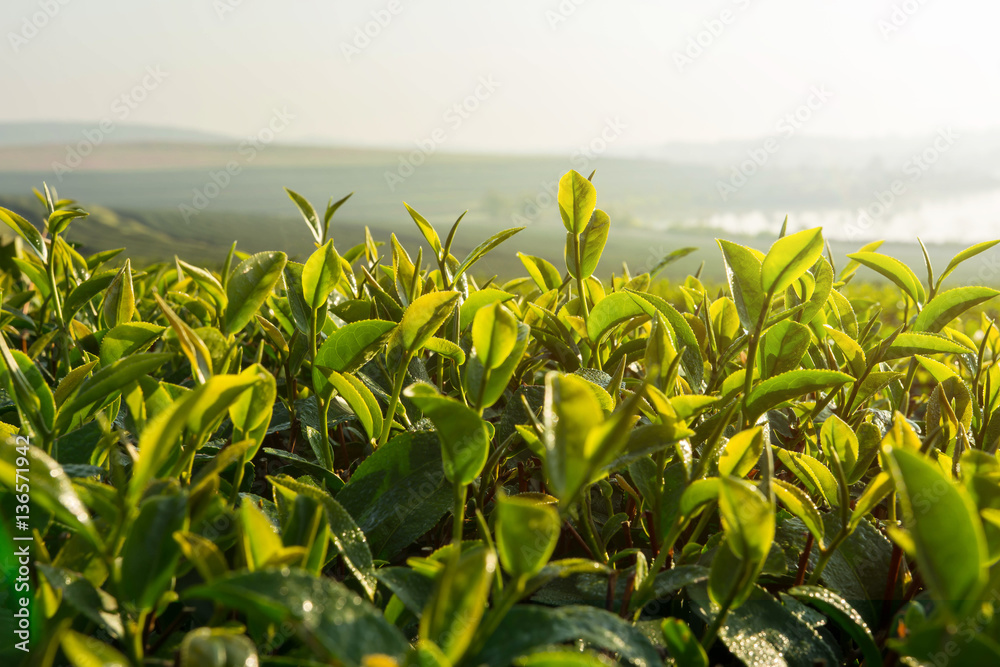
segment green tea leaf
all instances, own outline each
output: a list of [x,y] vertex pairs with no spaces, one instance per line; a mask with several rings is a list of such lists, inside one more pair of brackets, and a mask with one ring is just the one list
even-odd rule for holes
[[18,214],[0,206],[0,219],[19,235],[43,262],[47,262],[48,258],[48,247],[37,228]]
[[160,338],[165,329],[161,326],[143,322],[132,322],[125,324],[120,324],[107,332],[101,342],[100,349],[100,364],[105,367],[125,357],[144,351]]
[[154,294],[157,303],[160,307],[176,335],[182,350],[190,365],[192,375],[199,383],[203,383],[213,375],[213,367],[212,356],[206,344],[196,332],[181,318],[173,310],[159,295]]
[[173,539],[174,532],[187,530],[187,496],[181,493],[173,495],[158,495],[147,498],[139,505],[139,513],[129,530],[122,548],[120,595],[143,610],[151,610],[161,596],[170,586],[180,554],[179,544]]
[[903,332],[898,335],[883,356],[883,361],[887,361],[917,355],[940,354],[974,354],[974,350],[943,336],[929,333]]
[[444,475],[440,440],[432,432],[401,434],[379,447],[358,466],[345,486],[337,494],[337,499],[351,514],[365,534],[374,556],[380,559],[390,559],[427,532],[453,507],[453,488]]
[[86,414],[107,404],[127,386],[171,360],[172,355],[164,353],[147,353],[129,356],[100,369],[81,385],[79,390],[60,407],[55,424],[57,432],[64,433],[80,423]]
[[420,214],[405,202],[402,203],[435,253],[435,257],[441,257],[443,248],[439,236],[430,223]]
[[752,421],[765,412],[787,401],[801,398],[810,393],[837,387],[854,379],[849,375],[837,371],[823,370],[809,370],[802,369],[790,371],[765,380],[752,389],[747,399],[747,410]]
[[517,321],[507,308],[497,303],[490,307],[484,307],[477,312],[473,321],[471,332],[475,353],[486,369],[492,370],[497,368],[504,363],[513,350],[517,341]]
[[647,637],[639,628],[610,612],[595,607],[570,605],[554,608],[537,605],[518,605],[513,607],[487,641],[483,649],[474,659],[475,664],[484,664],[496,667],[510,664],[515,658],[538,648],[547,647],[557,643],[582,641],[594,648],[618,655],[623,660],[636,667],[657,667],[662,664],[662,659]]
[[555,549],[561,530],[561,521],[555,506],[540,501],[537,497],[522,494],[499,499],[495,512],[495,527],[497,551],[503,568],[512,575],[533,575],[540,571],[548,561]]
[[603,410],[588,383],[581,378],[551,372],[546,377],[546,388],[544,412],[545,428],[544,438],[545,454],[543,461],[551,493],[562,499],[569,499],[587,482],[588,460],[593,454],[586,449],[589,435],[604,422]]
[[474,356],[467,360],[463,382],[467,395],[479,401],[481,408],[485,409],[497,402],[503,395],[523,356],[529,342],[530,334],[530,327],[518,321],[515,344],[512,351],[498,367],[492,370],[486,378],[486,387],[482,388],[485,370],[480,360]]
[[400,660],[409,647],[401,632],[386,621],[380,611],[338,582],[328,577],[316,577],[305,571],[292,568],[282,568],[230,574],[209,584],[187,588],[183,597],[210,599],[241,611],[259,622],[268,622],[280,625],[287,622],[305,642],[324,658],[355,666],[361,665],[366,655],[383,654]]
[[4,364],[0,372],[0,383],[7,395],[14,398],[22,423],[29,424],[36,435],[46,437],[52,435],[56,413],[54,397],[43,376],[32,360],[20,350],[9,350],[4,334],[0,334],[0,351]]
[[1000,291],[991,288],[969,286],[955,288],[938,294],[925,305],[914,322],[913,327],[915,331],[937,333],[962,313],[971,308],[990,300],[998,295]]
[[780,479],[773,478],[771,482],[776,498],[790,513],[799,518],[812,534],[818,545],[822,548],[825,529],[821,515],[810,497],[800,489]]
[[802,358],[808,349],[812,339],[808,327],[791,320],[784,320],[767,329],[762,338],[759,349],[760,361],[760,373],[762,377],[769,377],[778,375],[798,368]]
[[700,644],[696,639],[688,626],[683,620],[676,618],[666,618],[661,624],[661,630],[668,649],[677,664],[689,665],[693,667],[709,667],[708,657]]
[[224,311],[227,305],[228,301],[224,287],[217,277],[209,271],[177,259],[176,263],[185,271],[198,286],[200,290],[203,290],[212,300],[220,312]]
[[71,319],[76,315],[78,311],[86,305],[97,295],[105,291],[119,273],[111,270],[96,273],[75,287],[66,298],[63,307],[64,317]]
[[1000,243],[1000,239],[978,243],[958,253],[954,256],[938,279],[936,285],[940,286],[944,279],[950,275],[961,263],[991,248]]
[[286,192],[298,209],[310,230],[317,244],[323,243],[323,229],[318,216],[315,210],[309,201],[297,193],[285,187]]
[[251,459],[255,456],[272,417],[277,391],[277,384],[273,375],[261,364],[252,364],[244,369],[239,375],[256,380],[247,391],[243,392],[229,407],[228,412],[234,426],[234,440],[250,438],[257,444],[248,450],[246,460]]
[[[570,271],[574,277],[590,278],[596,269],[606,244],[610,227],[610,218],[605,212],[598,209],[593,214],[583,231],[580,238],[580,245],[581,263],[578,271]],[[575,269],[575,262],[567,262],[570,268]]]
[[495,288],[486,288],[471,293],[463,302],[460,309],[460,321],[459,328],[462,332],[472,323],[475,316],[481,309],[494,304],[508,301],[515,298],[515,295],[509,293]]
[[597,345],[615,326],[646,314],[646,311],[630,294],[618,292],[608,295],[596,304],[590,313],[587,323],[587,333],[589,339]]
[[717,243],[722,251],[731,295],[736,305],[741,324],[748,331],[755,331],[764,307],[765,295],[761,287],[762,283],[761,274],[764,255],[756,250],[717,238]]
[[721,477],[718,499],[723,528],[726,535],[727,542],[735,555],[744,560],[762,565],[768,554],[774,537],[775,523],[773,509],[760,491],[748,482],[731,477]]
[[584,231],[592,216],[596,207],[596,190],[591,182],[575,170],[571,170],[560,179],[557,196],[560,214],[564,225],[569,233],[578,234]]
[[492,250],[499,245],[524,229],[524,227],[518,227],[505,230],[494,235],[473,249],[465,258],[454,272],[453,281],[457,281],[459,277]]
[[[739,660],[750,667],[762,667],[774,665],[795,665],[838,664],[838,660],[829,646],[816,630],[760,587],[754,586],[746,604],[730,612],[719,632],[719,637],[724,645]],[[716,611],[712,606],[703,584],[696,584],[686,589],[692,603],[693,612],[707,623],[715,619]]]
[[840,507],[839,487],[836,479],[831,471],[819,461],[813,457],[803,453],[789,450],[779,449],[777,453],[779,459],[811,492],[824,498],[831,507]]
[[484,421],[475,411],[455,399],[441,395],[430,385],[419,383],[406,388],[405,394],[434,424],[441,442],[445,475],[448,480],[456,484],[467,485],[479,475],[488,458],[490,438]]
[[745,477],[757,464],[763,451],[764,444],[762,428],[758,426],[748,430],[737,433],[727,442],[723,450],[718,463],[719,476],[732,476],[740,478]]
[[451,663],[458,663],[471,643],[478,624],[484,613],[496,567],[496,557],[491,550],[481,547],[473,547],[470,551],[463,553],[455,569],[442,573],[439,577],[435,592],[421,617],[420,626],[420,637],[436,643]]
[[846,473],[850,473],[858,462],[859,452],[859,445],[858,438],[848,424],[835,415],[831,415],[823,423],[820,436],[821,445],[823,453],[835,452],[838,459],[842,464]]
[[983,528],[974,505],[963,488],[952,483],[938,467],[919,453],[893,446],[886,454],[904,512],[904,524],[916,551],[910,555],[916,558],[923,578],[935,599],[948,608],[956,618],[961,618],[976,605],[987,579],[987,552]]
[[90,515],[62,466],[37,446],[29,446],[24,439],[19,439],[0,448],[0,483],[12,493],[24,494],[24,485],[26,481],[31,494],[30,500],[84,536],[90,544],[100,546],[102,543]]
[[330,334],[318,350],[314,364],[341,373],[353,372],[359,368],[377,353],[378,348],[396,327],[396,323],[380,320],[363,320],[343,326]]
[[73,667],[129,667],[131,663],[127,658],[114,648],[90,635],[83,634],[67,628],[60,637],[60,646]]
[[760,274],[761,288],[765,294],[780,294],[814,265],[823,253],[824,245],[821,228],[813,228],[785,236],[774,243],[763,260]]
[[562,283],[562,276],[556,267],[545,259],[520,252],[517,254],[528,273],[539,289],[544,293],[550,290],[559,288]]
[[128,322],[132,319],[135,309],[135,301],[131,270],[130,260],[126,259],[125,264],[112,281],[107,290],[102,308],[103,317],[109,328]]
[[789,590],[789,594],[794,596],[801,601],[815,607],[842,627],[859,646],[865,658],[866,664],[877,667],[882,664],[881,652],[876,643],[873,634],[858,612],[843,598],[826,589],[815,586],[798,586]]
[[318,502],[324,507],[330,528],[331,539],[347,566],[361,584],[369,598],[373,600],[377,584],[372,556],[365,535],[345,508],[329,494],[317,487],[305,484],[285,475],[267,477],[269,481],[274,485],[308,497]]
[[178,531],[173,534],[173,538],[178,544],[185,558],[195,567],[206,583],[210,583],[215,579],[224,575],[229,571],[228,565],[221,551],[215,543],[203,536],[196,533]]
[[404,312],[399,328],[403,348],[409,352],[415,352],[419,350],[427,339],[434,335],[453,312],[453,307],[459,296],[459,292],[451,291],[428,293],[413,301]]
[[893,282],[915,302],[921,303],[925,300],[926,296],[923,286],[912,270],[899,260],[889,256],[874,252],[859,252],[847,255],[849,258],[879,273]]
[[236,267],[227,285],[228,306],[225,313],[223,332],[229,336],[241,330],[251,321],[279,280],[288,257],[282,252],[262,252],[247,258]]
[[342,270],[340,258],[331,240],[316,250],[305,263],[301,276],[304,300],[315,311],[325,304],[340,280]]

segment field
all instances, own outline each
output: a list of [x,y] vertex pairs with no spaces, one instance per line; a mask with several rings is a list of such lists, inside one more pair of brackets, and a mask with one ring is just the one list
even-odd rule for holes
[[[0,551],[13,566],[1,575],[0,661],[36,665],[265,665],[428,666],[881,665],[1000,664],[1000,356],[994,297],[992,259],[997,240],[961,247],[827,243],[822,228],[717,241],[704,232],[654,232],[604,211],[605,172],[594,178],[546,161],[516,162],[523,184],[555,178],[552,204],[525,228],[508,224],[519,187],[470,156],[418,172],[393,196],[339,198],[384,174],[385,164],[314,165],[301,185],[280,165],[254,168],[219,192],[243,208],[201,212],[185,228],[177,197],[204,184],[204,172],[179,163],[174,172],[76,172],[59,191],[107,192],[108,208],[92,208],[42,191],[4,200],[0,217],[15,239],[0,251],[0,433]],[[464,178],[496,184],[499,204],[452,223],[464,208],[440,184]],[[611,201],[629,202],[628,172],[607,169]],[[664,202],[630,202],[630,211],[653,211]],[[4,187],[35,185],[13,172]]]
[[[724,203],[716,185],[729,177],[729,163],[739,160],[743,149],[730,149],[709,161],[677,151],[679,162],[613,158],[581,151],[567,157],[434,154],[417,159],[401,151],[253,145],[218,143],[111,143],[97,147],[66,174],[57,165],[69,165],[67,145],[0,146],[0,204],[30,217],[45,214],[35,198],[24,194],[45,181],[62,195],[80,200],[92,213],[87,225],[70,229],[68,238],[91,252],[124,247],[135,263],[180,259],[220,268],[230,243],[238,238],[244,251],[281,250],[301,261],[313,250],[310,237],[280,186],[286,182],[315,202],[356,193],[339,212],[333,233],[339,246],[349,247],[363,242],[365,225],[380,239],[394,233],[410,248],[422,242],[401,203],[406,201],[439,227],[450,226],[460,214],[471,239],[508,227],[526,226],[518,246],[559,265],[563,260],[563,239],[555,199],[559,177],[570,167],[588,175],[593,169],[607,210],[617,227],[602,256],[601,271],[619,273],[623,261],[635,270],[648,270],[674,249],[693,246],[699,250],[665,269],[664,277],[681,280],[705,263],[702,276],[715,285],[725,281],[714,240],[719,235],[762,250],[773,240],[773,232],[711,229],[710,223],[720,215],[737,219],[754,213],[777,225],[791,211],[791,224],[801,223],[795,212],[845,210],[869,205],[873,192],[891,179],[893,172],[850,168],[851,160],[831,158],[825,167],[770,166]],[[993,191],[996,182],[980,171],[951,171],[927,173],[916,193],[894,205],[902,214],[943,197]],[[955,281],[1000,283],[1000,253],[989,253],[974,264],[959,266]],[[842,257],[865,241],[882,237],[878,221],[853,238],[842,224],[826,231],[836,257]],[[477,268],[480,277],[517,275],[522,268],[513,252],[487,256]],[[914,266],[924,261],[911,233],[886,245],[885,251]],[[927,246],[932,260],[942,264],[965,246],[936,239]],[[227,163],[235,163],[239,173],[218,178],[225,186],[217,189],[211,174],[225,174]],[[811,161],[836,147],[809,146]],[[458,237],[455,248],[464,254],[476,244]],[[409,176],[405,166],[421,160]]]

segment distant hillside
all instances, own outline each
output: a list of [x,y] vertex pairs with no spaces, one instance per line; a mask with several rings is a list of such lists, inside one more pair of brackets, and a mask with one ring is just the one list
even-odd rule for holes
[[[0,123],[0,147],[9,147],[54,144],[68,144],[84,141],[85,132],[99,131],[99,123],[57,122],[17,122],[13,123]],[[107,143],[168,142],[206,143],[219,143],[232,142],[233,138],[224,135],[180,128],[124,124],[116,124],[111,132],[107,133],[103,138]]]
[[[287,251],[293,260],[304,261],[315,247],[301,219],[295,215],[250,214],[227,211],[207,211],[190,224],[175,210],[113,208],[91,204],[86,207],[92,215],[71,225],[68,237],[85,254],[116,248],[127,248],[121,258],[130,257],[136,265],[179,258],[198,264],[220,267],[231,242],[238,239],[238,248],[246,253],[274,249]],[[660,277],[676,282],[698,271],[707,284],[721,286],[726,280],[713,230],[676,230],[665,233],[614,225],[597,272],[603,281],[613,273],[621,276],[624,263],[633,275],[653,269],[662,257],[680,248],[693,246],[698,250],[667,267]],[[548,259],[558,267],[564,266],[563,247],[565,231],[557,218],[529,227],[477,264],[476,275],[484,279],[497,273],[501,282],[524,271],[517,254],[519,250]],[[406,249],[424,245],[424,258],[430,256],[426,243],[408,216],[397,216],[393,221],[361,221],[348,210],[338,212],[332,227],[339,251],[363,242],[366,222],[377,242],[385,242],[394,233]],[[949,284],[999,284],[996,272],[982,269],[1000,265],[1000,251],[990,250],[975,262],[966,262],[950,277]],[[495,230],[483,225],[462,223],[452,250],[460,258]],[[44,212],[36,198],[30,196],[0,197],[0,206],[13,209],[39,226]],[[917,244],[888,242],[879,250],[917,268],[924,260]],[[941,244],[927,248],[934,266],[941,268],[966,245],[962,244]],[[764,251],[770,246],[775,237],[725,234],[726,238]],[[861,242],[830,241],[838,269],[846,264],[846,254],[857,250]],[[15,235],[0,223],[0,243],[8,242]],[[881,282],[880,275],[864,269],[861,274],[864,281]]]

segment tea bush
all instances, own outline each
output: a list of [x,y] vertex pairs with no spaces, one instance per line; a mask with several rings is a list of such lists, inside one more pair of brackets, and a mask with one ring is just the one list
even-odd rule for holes
[[[519,252],[527,276],[504,282],[476,280],[477,262],[520,230],[503,230],[460,259],[451,253],[461,217],[443,239],[424,217],[406,207],[427,243],[412,255],[393,238],[337,250],[330,230],[342,198],[320,211],[289,190],[317,246],[303,264],[274,251],[245,256],[232,247],[220,272],[184,263],[115,267],[119,250],[84,257],[61,237],[69,225],[87,225],[84,211],[46,189],[44,233],[15,212],[0,209],[21,244],[2,264],[2,534],[5,574],[4,662],[44,665],[524,665],[883,665],[1000,664],[1000,467],[995,456],[1000,434],[1000,334],[982,306],[1000,292],[986,287],[942,287],[955,267],[997,243],[981,243],[961,253],[936,277],[928,259],[925,279],[869,243],[837,269],[818,228],[780,236],[766,253],[720,239],[729,289],[710,289],[690,275],[669,303],[654,278],[681,250],[648,273],[594,276],[611,226],[589,179],[573,171],[561,179],[557,202],[567,234],[564,268]],[[864,270],[892,284],[891,302],[864,288],[844,288]]]

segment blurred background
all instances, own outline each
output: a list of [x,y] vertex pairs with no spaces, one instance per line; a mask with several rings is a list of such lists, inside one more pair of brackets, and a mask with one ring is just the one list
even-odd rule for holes
[[[517,267],[516,249],[561,261],[564,233],[554,201],[556,182],[570,168],[595,177],[599,206],[610,213],[614,229],[600,271],[647,270],[672,250],[691,245],[701,249],[670,268],[675,275],[695,270],[703,259],[718,268],[716,235],[767,248],[787,215],[790,230],[822,225],[837,254],[853,251],[871,239],[887,239],[883,251],[919,264],[918,236],[942,262],[961,246],[1000,235],[1000,89],[996,85],[1000,46],[994,36],[1000,5],[982,0],[847,0],[838,3],[738,0],[686,3],[633,0],[515,0],[499,3],[446,0],[359,0],[353,2],[222,0],[122,3],[105,0],[4,0],[0,13],[0,85],[0,206],[35,211],[31,189],[46,182],[95,213],[73,229],[72,239],[94,250],[125,246],[132,258],[220,263],[233,239],[242,250],[283,249],[301,258],[310,251],[310,238],[283,186],[299,191],[318,206],[355,191],[333,222],[338,248],[361,242],[366,224],[380,240],[392,232],[415,246],[420,240],[401,202],[406,201],[442,230],[468,209],[456,245],[461,252],[503,227],[528,228],[493,255],[483,269],[501,274]],[[1000,283],[999,250],[970,262],[960,280]]]

